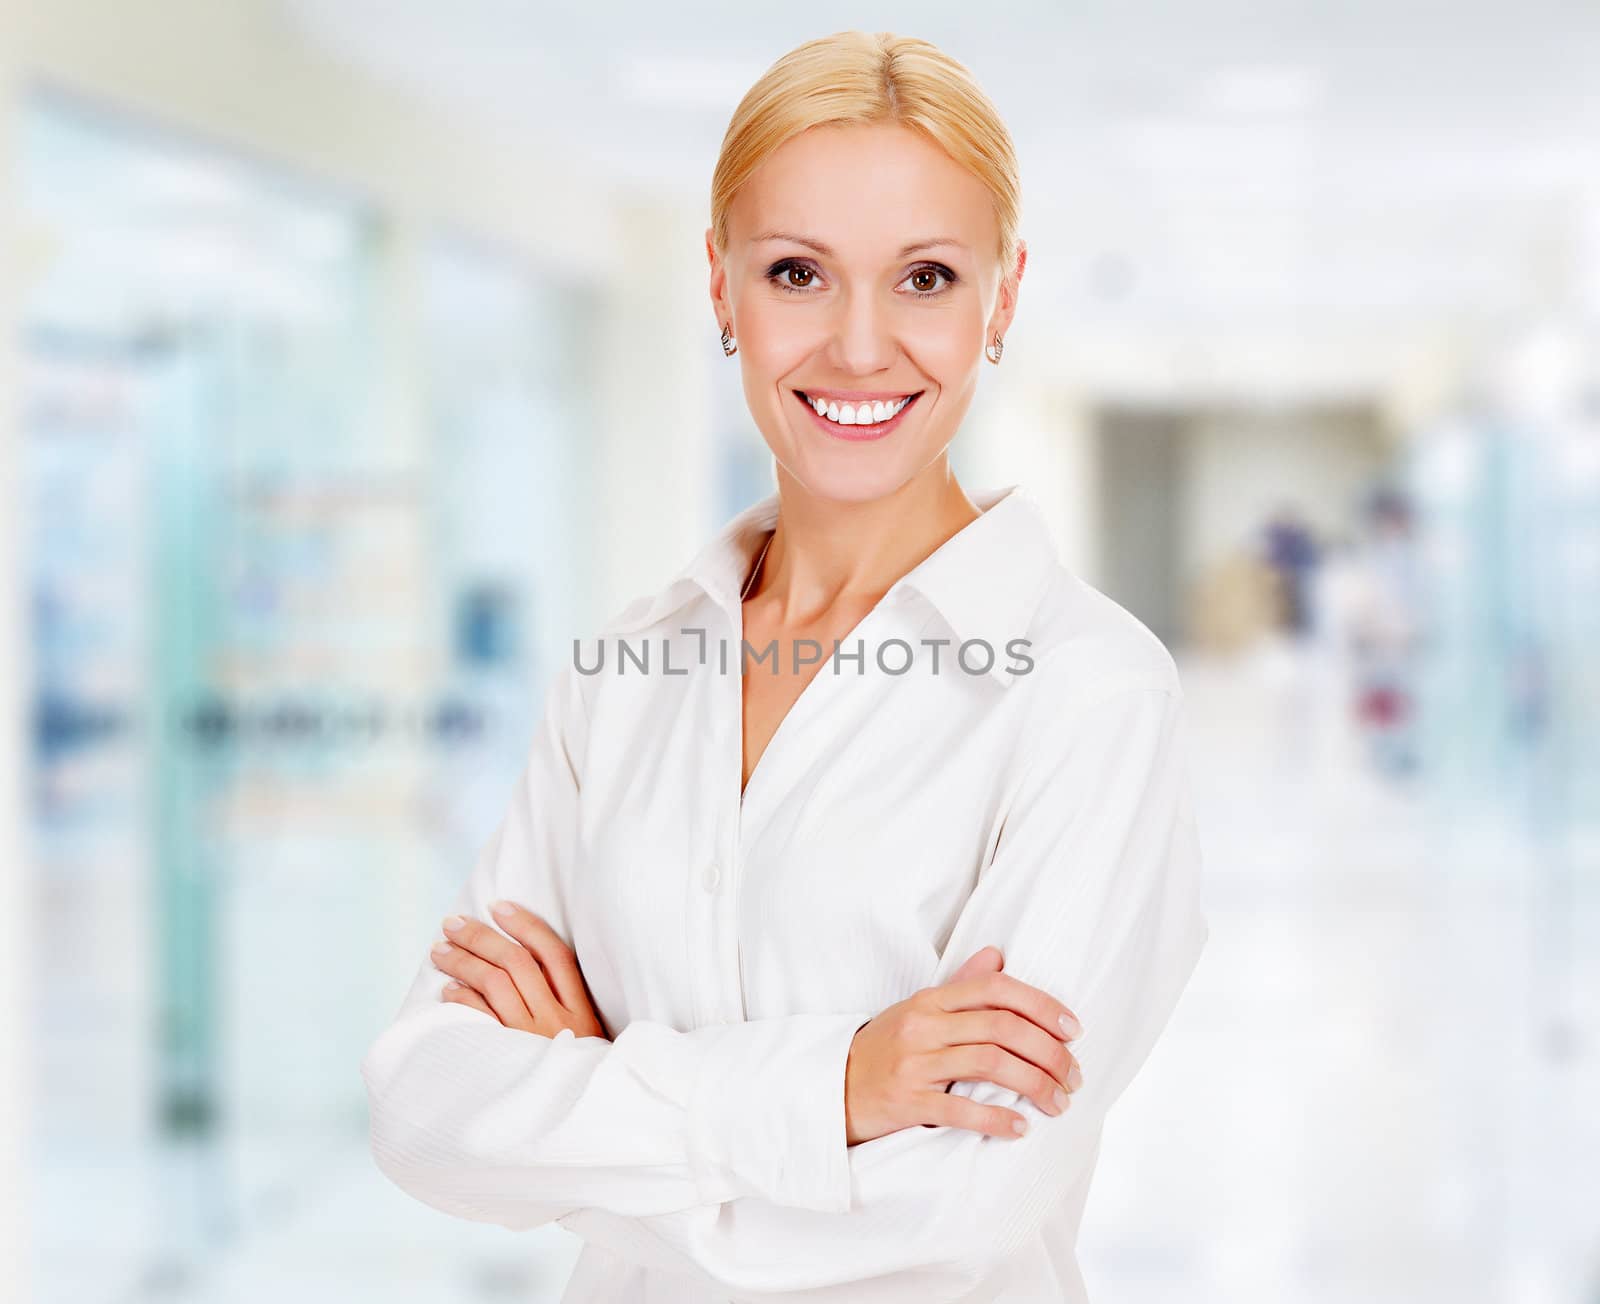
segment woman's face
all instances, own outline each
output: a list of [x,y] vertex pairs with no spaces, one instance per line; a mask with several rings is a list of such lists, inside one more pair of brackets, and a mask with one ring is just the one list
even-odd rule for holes
[[[1009,326],[1026,251],[1019,252],[1015,276],[1004,282],[998,260],[998,219],[985,186],[926,137],[898,124],[814,127],[782,145],[743,185],[729,209],[727,258],[719,259],[707,231],[712,300],[720,321],[733,325],[747,404],[768,445],[787,472],[818,497],[859,502],[889,494],[944,455],[973,399],[985,344]],[[842,424],[814,411],[819,399],[833,416],[856,416],[856,425]]]

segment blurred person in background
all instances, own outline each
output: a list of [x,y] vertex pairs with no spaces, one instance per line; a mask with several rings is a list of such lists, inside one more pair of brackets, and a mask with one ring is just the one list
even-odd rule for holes
[[1274,511],[1263,528],[1263,545],[1266,558],[1280,578],[1283,604],[1282,621],[1284,627],[1297,638],[1309,633],[1311,622],[1309,598],[1319,557],[1319,548],[1313,531],[1294,505],[1285,502]]
[[1421,646],[1419,564],[1414,544],[1411,503],[1401,489],[1383,484],[1369,493],[1363,510],[1362,536],[1354,551],[1355,576],[1347,588],[1345,629],[1351,672],[1353,714],[1368,743],[1368,758],[1382,774],[1408,774],[1416,765],[1417,670]]
[[[924,40],[850,30],[803,44],[777,61],[738,104],[714,173],[706,248],[724,353],[738,357],[748,409],[775,457],[778,491],[738,515],[668,583],[607,621],[598,652],[559,672],[507,813],[467,879],[394,1020],[363,1058],[376,1162],[403,1190],[452,1215],[523,1229],[556,1220],[587,1242],[563,1300],[727,1301],[1085,1301],[1074,1247],[1107,1112],[1150,1054],[1207,940],[1174,659],[1144,624],[1063,566],[1038,506],[1021,486],[966,492],[953,478],[947,450],[972,402],[984,358],[998,366],[1026,261],[1014,146],[993,105],[964,67]],[[624,636],[661,645],[660,671],[607,669],[607,644]],[[771,674],[742,673],[751,649],[772,651]],[[728,686],[728,635],[740,665]]]

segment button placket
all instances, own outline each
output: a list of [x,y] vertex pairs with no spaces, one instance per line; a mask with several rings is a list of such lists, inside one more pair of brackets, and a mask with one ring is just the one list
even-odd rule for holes
[[735,649],[730,672],[733,682],[731,697],[725,694],[724,700],[731,700],[732,711],[727,715],[725,753],[731,758],[733,769],[728,817],[724,827],[725,850],[719,860],[720,878],[726,880],[726,888],[719,893],[721,918],[732,985],[727,1002],[727,1017],[736,1022],[748,1018],[742,959],[742,940],[739,935],[738,891],[743,868],[745,791],[743,787],[743,683],[738,642],[743,636],[742,608],[734,624]]

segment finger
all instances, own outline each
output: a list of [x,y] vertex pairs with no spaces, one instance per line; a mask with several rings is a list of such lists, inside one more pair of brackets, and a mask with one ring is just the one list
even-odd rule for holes
[[491,925],[471,917],[452,915],[445,918],[441,926],[451,941],[501,969],[512,978],[527,1009],[537,1016],[542,1011],[549,1015],[556,1001],[538,961],[532,953],[518,941],[507,936]]
[[1082,1072],[1078,1061],[1061,1039],[1042,1030],[1032,1021],[1009,1010],[982,1009],[945,1014],[939,1023],[947,1045],[994,1044],[1029,1062],[1052,1076],[1056,1083],[1070,1093],[1082,1083]]
[[986,1043],[953,1046],[930,1057],[937,1079],[990,1082],[1005,1087],[1033,1100],[1042,1111],[1051,1115],[1060,1115],[1070,1105],[1070,1096],[1048,1072],[998,1046]]
[[507,972],[472,952],[443,939],[434,945],[432,952],[433,962],[441,971],[468,984],[487,1000],[495,1016],[507,1027],[533,1032],[536,1021],[526,1005],[516,984]]
[[511,901],[496,901],[491,908],[499,925],[536,957],[561,1004],[569,1010],[577,1010],[591,1004],[575,951],[540,915]]
[[466,1005],[478,1010],[492,1018],[498,1019],[493,1010],[480,994],[467,985],[455,979],[451,979],[445,986],[441,994],[441,1001]]
[[1030,1019],[1053,1037],[1072,1039],[1082,1036],[1082,1027],[1071,1009],[1048,993],[1021,981],[1009,974],[997,971],[954,983],[944,984],[933,989],[938,1006],[947,1011],[988,1007],[1010,1009]]
[[992,1136],[1016,1139],[1026,1131],[1028,1121],[1021,1113],[999,1106],[983,1105],[964,1096],[941,1093],[926,1093],[926,1107],[931,1116],[927,1121],[935,1126],[954,1126]]
[[948,982],[959,982],[989,972],[997,971],[1003,967],[1003,958],[999,949],[991,945],[983,947],[966,960],[951,976]]

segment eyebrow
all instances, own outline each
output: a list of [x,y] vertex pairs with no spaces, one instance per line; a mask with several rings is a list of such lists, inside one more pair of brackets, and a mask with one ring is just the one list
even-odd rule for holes
[[[825,257],[832,257],[835,251],[831,247],[816,239],[797,234],[773,230],[754,237],[753,244],[774,241],[787,241],[803,245]],[[933,237],[913,242],[902,247],[898,256],[906,257],[919,252],[941,246],[949,246],[965,250],[965,243],[950,237]]]

